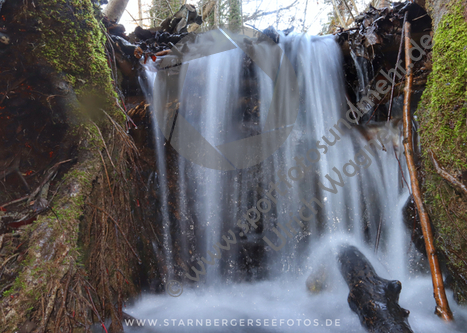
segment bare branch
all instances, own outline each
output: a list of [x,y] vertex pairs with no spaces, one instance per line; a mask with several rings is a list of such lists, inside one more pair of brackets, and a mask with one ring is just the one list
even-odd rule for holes
[[441,166],[436,158],[436,156],[433,151],[430,150],[429,153],[433,164],[438,174],[451,184],[454,187],[459,190],[465,195],[467,195],[467,187],[456,179],[455,177],[450,174]]
[[348,27],[347,26],[343,18],[337,5],[335,0],[332,0],[332,5],[333,3],[334,10],[338,18],[341,25],[344,29]]
[[167,4],[172,16],[174,15],[174,13],[168,0],[165,0]]
[[254,13],[249,16],[245,17],[244,17],[243,21],[245,22],[258,19],[258,18],[269,15],[277,13],[279,13],[282,11],[289,9],[295,5],[298,1],[299,0],[295,0],[293,3],[288,6],[280,8],[276,10],[267,12],[264,12],[260,10],[255,11]]

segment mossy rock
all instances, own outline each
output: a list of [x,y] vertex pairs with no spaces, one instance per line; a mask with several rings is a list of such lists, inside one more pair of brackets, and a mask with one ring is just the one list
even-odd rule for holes
[[423,163],[425,199],[431,218],[436,230],[437,247],[447,257],[447,266],[453,275],[455,281],[452,285],[455,295],[459,302],[466,303],[467,299],[467,282],[461,278],[467,274],[467,199],[437,174],[429,158],[429,151],[434,151],[441,165],[453,176],[467,184],[467,18],[466,1],[455,0],[448,3],[442,3],[442,10],[437,11],[433,10],[439,7],[441,1],[432,2],[432,16],[435,23],[434,42],[432,53],[433,68],[428,80],[427,86],[417,112],[420,120],[420,137],[423,150]]

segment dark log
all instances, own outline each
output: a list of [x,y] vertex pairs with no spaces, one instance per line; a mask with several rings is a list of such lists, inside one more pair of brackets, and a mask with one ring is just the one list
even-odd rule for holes
[[348,300],[351,309],[359,316],[362,326],[366,328],[369,332],[380,333],[408,333],[413,332],[408,322],[409,311],[400,307],[398,303],[401,287],[401,283],[396,280],[387,280],[378,276],[370,262],[356,247],[346,245],[339,251],[338,258],[340,265],[340,271],[350,289]]

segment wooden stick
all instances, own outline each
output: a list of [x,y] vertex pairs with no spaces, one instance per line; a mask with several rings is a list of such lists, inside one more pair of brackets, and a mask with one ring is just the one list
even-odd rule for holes
[[[137,24],[139,27],[140,23],[142,24],[142,22],[139,23],[137,21],[130,12],[126,9],[125,10],[136,24]],[[140,20],[142,21],[142,19]]]
[[410,29],[411,25],[410,22],[405,22],[404,26],[405,38],[405,54],[406,76],[406,84],[404,92],[403,118],[404,138],[404,149],[410,176],[412,191],[416,206],[419,213],[420,221],[425,242],[426,251],[430,267],[433,285],[434,297],[437,305],[435,313],[446,321],[453,321],[453,315],[451,311],[447,300],[443,282],[442,274],[437,257],[434,241],[428,214],[425,209],[419,184],[414,160],[412,130],[412,119],[410,109],[410,104],[412,89],[413,78],[410,54],[411,42]]
[[382,226],[383,222],[382,217],[381,215],[380,219],[377,232],[376,240],[375,244],[374,253],[377,253],[379,245],[379,244],[381,233]]
[[168,0],[165,0],[167,4],[172,16],[174,15],[174,13]]
[[94,303],[91,295],[87,286],[84,286],[85,288],[91,303],[92,307],[92,308],[94,312],[98,318],[98,319],[101,323],[101,325],[104,329],[106,333],[108,333],[108,332],[105,326],[104,322],[100,316]]
[[[393,152],[394,150],[395,157],[398,162],[399,168],[400,169],[403,180],[405,183],[408,189],[410,194],[412,195],[412,193],[410,193],[410,188],[406,180],[401,164],[394,147],[393,148]],[[402,186],[403,188],[403,184],[402,182]]]
[[[405,24],[407,20],[408,13],[407,10],[404,16],[403,25],[401,33],[401,37],[400,44],[396,61],[395,69],[397,72],[400,59],[402,46],[403,45],[404,35]],[[388,122],[391,118],[391,114],[393,102],[394,94],[395,83],[396,77],[396,73],[394,73],[393,78],[392,86],[391,89],[390,104],[388,110],[388,116],[387,120]]]
[[346,1],[347,0],[343,0],[343,1],[351,16],[354,23],[355,19],[354,16],[351,10]]
[[429,153],[433,164],[438,174],[447,181],[452,184],[455,188],[459,190],[465,195],[467,195],[467,187],[456,179],[456,178],[451,175],[440,166],[436,158],[436,155],[430,149]]

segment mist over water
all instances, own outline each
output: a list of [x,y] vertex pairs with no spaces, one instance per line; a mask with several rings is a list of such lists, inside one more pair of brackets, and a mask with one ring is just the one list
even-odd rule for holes
[[[166,141],[159,128],[160,124],[155,123],[158,189],[161,204],[159,217],[163,220],[162,254],[154,243],[154,254],[162,257],[167,273],[164,279],[181,281],[184,289],[180,297],[171,297],[166,294],[146,294],[125,312],[139,319],[158,319],[154,328],[124,328],[129,332],[364,332],[357,315],[352,312],[347,302],[349,290],[339,271],[336,257],[341,244],[354,245],[369,259],[380,277],[402,281],[399,304],[410,311],[409,322],[414,332],[459,332],[466,331],[446,324],[433,314],[435,306],[427,262],[411,243],[409,232],[403,222],[402,209],[410,195],[402,179],[401,170],[408,176],[400,137],[392,131],[383,149],[364,150],[369,140],[354,128],[348,130],[343,124],[333,127],[348,109],[345,93],[341,50],[332,37],[317,37],[300,34],[281,36],[280,46],[295,70],[299,87],[300,100],[298,117],[286,142],[272,155],[259,164],[245,169],[222,171],[202,167],[179,155],[168,161]],[[245,53],[239,48],[190,61],[182,87],[178,111],[213,147],[261,133],[273,99],[274,83],[256,64],[245,66]],[[228,230],[234,231],[236,242],[227,250],[221,250],[221,259],[216,259],[214,265],[204,264],[207,273],[199,275],[199,282],[193,282],[185,276],[185,263],[189,275],[196,276],[191,267],[201,270],[197,261],[204,257],[207,261],[214,260],[206,251],[216,252],[213,247],[216,243],[225,244],[222,236],[230,237]],[[155,105],[165,91],[153,65],[148,65],[146,74],[148,78],[147,97]],[[270,207],[263,200],[264,211],[247,233],[238,225],[247,221],[244,215],[262,199],[267,199]],[[302,221],[303,227],[292,218],[300,219],[300,209],[315,197],[323,206],[312,203],[317,212],[310,221]],[[344,174],[343,167],[363,149],[367,155],[360,154],[358,169],[352,177]],[[446,290],[455,319],[461,324],[466,311],[455,304],[451,290]],[[326,175],[337,181],[339,177],[333,168],[340,172],[345,185],[336,187],[338,193],[331,193],[332,185]],[[314,294],[307,290],[306,281],[311,274],[318,283]],[[272,181],[279,188],[271,193],[277,203],[266,195]],[[300,169],[289,170],[300,164],[297,159],[306,165],[302,178]],[[185,134],[174,131],[172,140],[182,140]],[[380,223],[381,231],[378,249],[375,254],[375,244]],[[259,105],[245,100],[245,95],[260,100]],[[318,157],[309,149],[318,149],[320,161],[310,162]],[[251,152],[248,146],[244,148],[245,159]],[[222,318],[229,321],[229,326],[222,326]],[[174,223],[178,225],[178,233],[172,232]],[[203,326],[196,326],[196,320],[203,320]],[[276,247],[277,251],[268,244],[265,237]],[[212,320],[211,326],[206,326],[206,319]],[[253,326],[248,326],[248,319],[253,319]],[[288,223],[296,232],[286,229]],[[193,320],[193,326],[188,326],[188,319]],[[219,326],[214,325],[214,319],[219,319]],[[293,325],[288,325],[287,320],[293,320]]]

